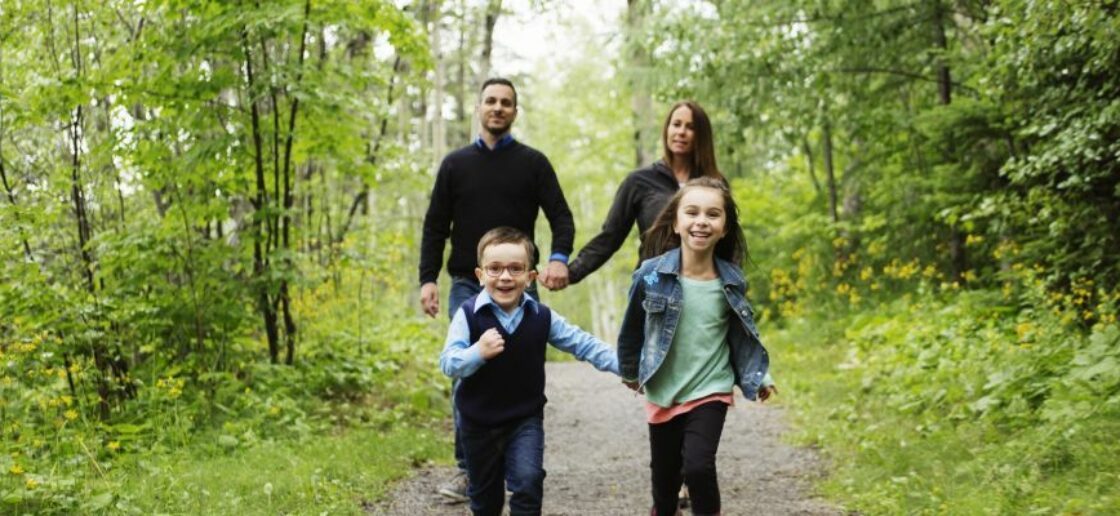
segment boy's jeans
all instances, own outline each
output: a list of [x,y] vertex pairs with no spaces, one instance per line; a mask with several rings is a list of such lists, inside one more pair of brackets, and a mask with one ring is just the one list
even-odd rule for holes
[[467,423],[460,427],[460,435],[466,457],[469,484],[468,491],[472,513],[477,516],[497,516],[501,514],[504,503],[505,488],[512,492],[509,505],[511,516],[526,515],[539,515],[542,509],[543,483],[546,473],[543,467],[544,436],[543,412],[497,427],[473,427]]
[[[453,277],[448,298],[448,316],[453,319],[461,304],[471,297],[481,292],[483,287],[477,279],[464,277]],[[459,471],[467,472],[467,467],[459,433],[460,423],[459,413],[454,401],[459,382],[456,378],[452,386],[452,400],[453,418],[455,429],[455,436],[454,455]],[[534,298],[540,300],[534,281],[525,291]]]

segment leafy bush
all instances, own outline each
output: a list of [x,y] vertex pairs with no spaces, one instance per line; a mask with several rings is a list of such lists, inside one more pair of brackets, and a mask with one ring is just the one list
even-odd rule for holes
[[1016,296],[1004,291],[978,290],[915,300],[906,295],[877,309],[835,319],[813,318],[797,321],[778,336],[774,356],[786,358],[794,399],[804,431],[802,438],[823,446],[836,468],[826,488],[858,510],[873,513],[922,512],[1000,513],[1110,511],[1119,509],[1120,446],[1113,437],[1120,426],[1120,331],[1115,321],[1116,299],[1090,309],[1092,319],[1101,320],[1086,332],[1078,322],[1086,317],[1085,310],[1062,306],[1061,296],[1047,295],[1042,282],[1024,273]]

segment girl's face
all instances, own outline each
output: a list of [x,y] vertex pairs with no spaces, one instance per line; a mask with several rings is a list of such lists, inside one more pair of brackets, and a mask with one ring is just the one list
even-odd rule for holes
[[693,187],[687,189],[682,195],[676,214],[674,232],[681,237],[681,248],[701,253],[714,252],[715,246],[725,234],[727,218],[723,195],[719,190],[705,187]]
[[671,154],[684,156],[689,154],[693,151],[694,141],[694,132],[692,110],[687,106],[680,106],[671,113],[669,122],[665,134],[666,144]]

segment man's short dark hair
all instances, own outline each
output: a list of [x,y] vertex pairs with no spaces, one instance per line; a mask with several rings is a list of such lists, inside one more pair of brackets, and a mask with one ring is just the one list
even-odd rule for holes
[[509,87],[513,92],[513,96],[514,106],[516,107],[518,103],[518,96],[517,91],[512,82],[508,79],[501,77],[493,77],[486,80],[479,89],[480,100],[482,94],[487,87],[494,84],[504,85]]

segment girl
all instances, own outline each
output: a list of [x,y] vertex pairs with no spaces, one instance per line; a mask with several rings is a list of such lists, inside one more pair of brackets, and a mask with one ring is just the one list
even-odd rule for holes
[[641,254],[645,260],[635,273],[618,345],[620,373],[628,387],[645,392],[651,454],[653,515],[675,515],[681,476],[689,489],[693,514],[718,514],[721,509],[715,457],[728,406],[733,404],[732,386],[737,384],[748,399],[764,401],[777,392],[767,372],[770,360],[758,337],[751,307],[745,297],[746,283],[738,266],[747,253],[736,207],[726,184],[720,179],[700,178],[689,181],[670,201],[651,226],[643,242]]

